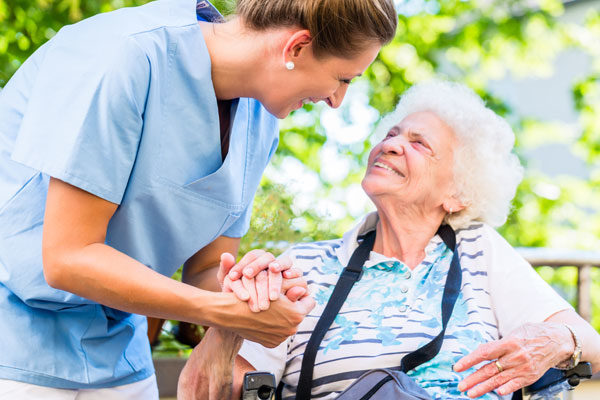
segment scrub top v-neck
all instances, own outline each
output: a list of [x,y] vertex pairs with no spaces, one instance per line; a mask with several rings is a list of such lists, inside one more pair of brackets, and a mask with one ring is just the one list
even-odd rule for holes
[[54,177],[119,205],[107,228],[106,243],[164,275],[171,276],[187,258],[219,236],[241,237],[248,229],[252,200],[263,172],[278,144],[277,120],[255,99],[240,98],[232,103],[229,150],[223,161],[217,105],[211,77],[211,62],[197,19],[197,12],[204,20],[215,21],[221,17],[208,1],[184,0],[159,0],[143,6],[101,14],[65,28],[29,58],[0,93],[0,315],[0,353],[0,378],[62,388],[108,387],[138,381],[154,373],[143,317],[119,311],[69,293],[48,287],[43,277],[41,247],[44,211],[49,178]]

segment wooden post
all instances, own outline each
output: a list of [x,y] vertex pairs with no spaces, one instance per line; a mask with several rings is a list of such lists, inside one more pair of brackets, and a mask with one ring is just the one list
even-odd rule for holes
[[578,270],[577,295],[578,296],[577,303],[578,312],[586,321],[591,322],[591,310],[592,306],[591,293],[591,270],[592,266],[587,264],[582,266]]

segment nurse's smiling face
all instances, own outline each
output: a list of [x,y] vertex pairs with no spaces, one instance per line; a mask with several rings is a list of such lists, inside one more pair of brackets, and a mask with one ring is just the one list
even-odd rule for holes
[[264,106],[274,115],[279,118],[284,118],[292,111],[301,108],[303,103],[325,101],[332,109],[340,106],[352,79],[362,74],[373,61],[381,47],[380,44],[373,44],[368,46],[361,52],[351,58],[344,58],[333,56],[326,56],[319,58],[314,56],[310,47],[310,42],[303,46],[299,46],[291,50],[291,56],[286,59],[294,62],[294,69],[289,71],[283,70],[273,74],[270,80],[271,87],[266,89],[267,93],[260,99]]

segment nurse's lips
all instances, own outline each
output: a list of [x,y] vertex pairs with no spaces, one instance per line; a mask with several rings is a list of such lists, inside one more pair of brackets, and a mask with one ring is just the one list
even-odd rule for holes
[[310,100],[311,102],[316,104],[317,103],[320,101],[324,101],[329,107],[333,107],[333,106],[329,98],[310,98]]
[[297,110],[303,106],[303,105],[311,102],[313,100],[311,99],[304,99],[300,101],[299,101],[295,108],[293,109]]

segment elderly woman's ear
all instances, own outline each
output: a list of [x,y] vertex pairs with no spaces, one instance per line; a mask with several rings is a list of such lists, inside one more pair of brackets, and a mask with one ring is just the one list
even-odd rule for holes
[[446,213],[451,214],[461,211],[466,207],[461,201],[454,196],[451,196],[451,197],[444,201],[442,205],[443,208]]

